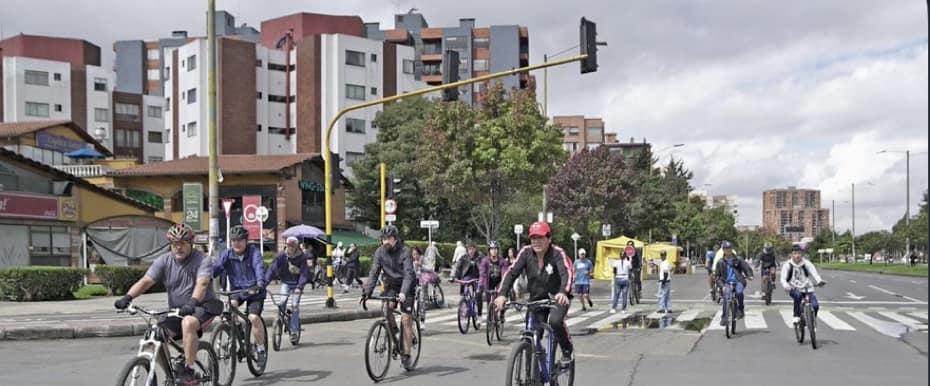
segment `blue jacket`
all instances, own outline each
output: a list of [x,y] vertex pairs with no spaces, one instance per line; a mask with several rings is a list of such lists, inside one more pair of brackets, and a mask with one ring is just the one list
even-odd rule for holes
[[262,282],[264,285],[264,264],[262,256],[257,247],[253,245],[247,245],[244,255],[244,258],[240,261],[235,258],[234,248],[230,248],[224,251],[217,260],[214,265],[213,275],[216,277],[226,273],[233,290],[250,288]]

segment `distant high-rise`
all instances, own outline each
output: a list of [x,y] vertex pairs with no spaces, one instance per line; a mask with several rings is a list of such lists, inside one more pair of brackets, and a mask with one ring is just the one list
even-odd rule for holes
[[821,195],[819,190],[807,189],[798,189],[790,185],[787,189],[771,189],[763,192],[763,226],[766,230],[773,231],[786,238],[796,242],[806,237],[810,238],[815,237],[822,229],[829,229],[829,209],[821,209]]

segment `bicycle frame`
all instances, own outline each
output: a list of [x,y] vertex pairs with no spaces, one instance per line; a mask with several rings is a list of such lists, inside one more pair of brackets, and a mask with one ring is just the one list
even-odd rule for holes
[[[239,353],[241,349],[247,356],[249,348],[245,346],[245,336],[241,336],[241,328],[243,324],[248,327],[248,334],[252,333],[252,325],[248,318],[248,315],[244,313],[237,307],[232,305],[232,296],[248,290],[237,290],[233,291],[218,291],[217,294],[227,297],[224,303],[224,309],[220,316],[220,324],[230,324],[232,337],[238,346],[237,352],[232,354],[239,358],[245,357]],[[238,305],[242,306],[243,304]]]
[[289,298],[281,296],[282,302],[280,303],[275,300],[275,296],[270,292],[266,292],[271,299],[273,304],[275,304],[277,313],[277,319],[284,322],[284,329],[286,332],[290,332],[290,315],[285,311],[289,309],[287,302]]
[[156,374],[155,370],[158,365],[160,358],[163,365],[163,369],[168,378],[167,381],[174,382],[174,370],[170,361],[171,357],[171,347],[180,353],[184,352],[183,348],[171,337],[168,331],[159,325],[158,316],[164,316],[168,317],[175,316],[179,316],[176,309],[160,312],[151,312],[141,308],[130,305],[126,312],[132,314],[141,313],[143,318],[150,327],[139,341],[139,345],[136,357],[142,357],[149,361],[149,373],[146,380],[146,384],[153,384],[154,378]]
[[[537,373],[540,377],[539,381],[543,383],[549,383],[553,375],[551,371],[553,367],[554,359],[554,346],[555,342],[551,326],[546,322],[541,322],[536,319],[534,309],[543,307],[552,308],[552,305],[535,304],[531,303],[524,305],[517,303],[512,303],[510,307],[526,307],[526,312],[524,329],[521,333],[521,341],[525,341],[530,343],[534,349],[535,359],[537,367]],[[545,350],[541,338],[544,333],[546,335]]]
[[[396,316],[399,312],[395,310],[399,304],[396,297],[372,296],[368,299],[381,300],[382,302],[382,309],[383,319],[387,327],[389,338],[392,344],[392,354],[398,354],[403,352],[403,339],[398,340],[397,334],[398,329]],[[388,307],[388,302],[394,302],[393,307]],[[367,305],[363,302],[363,309],[368,310]],[[398,328],[403,329],[402,325]]]
[[473,279],[468,281],[456,280],[456,282],[465,286],[463,294],[467,301],[468,307],[468,315],[472,317],[477,315],[477,296],[475,287],[478,280]]

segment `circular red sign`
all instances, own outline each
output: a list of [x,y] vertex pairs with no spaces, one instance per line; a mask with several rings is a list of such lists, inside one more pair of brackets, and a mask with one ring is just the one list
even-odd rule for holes
[[631,246],[627,246],[625,249],[625,254],[627,257],[631,257],[635,256],[635,248]]

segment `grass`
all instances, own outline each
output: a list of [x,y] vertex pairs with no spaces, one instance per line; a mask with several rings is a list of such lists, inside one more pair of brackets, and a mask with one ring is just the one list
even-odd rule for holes
[[918,265],[917,267],[911,267],[905,264],[895,264],[875,263],[871,264],[865,263],[841,263],[835,262],[831,263],[818,263],[817,268],[861,272],[868,272],[903,276],[928,277],[928,266],[925,264]]
[[76,299],[89,299],[93,297],[100,296],[107,296],[107,290],[104,286],[96,284],[91,284],[82,287],[78,290],[73,293]]

